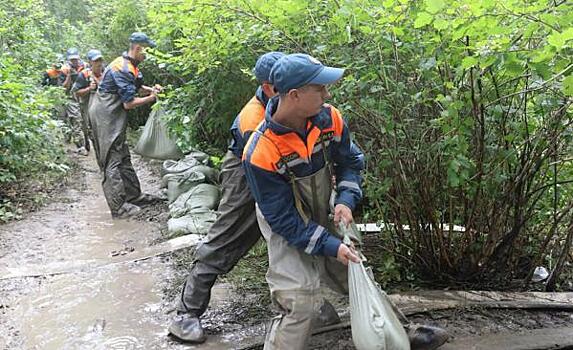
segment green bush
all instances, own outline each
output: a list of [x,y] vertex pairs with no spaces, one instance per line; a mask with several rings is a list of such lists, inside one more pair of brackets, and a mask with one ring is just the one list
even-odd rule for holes
[[63,102],[63,95],[61,89],[55,88],[41,89],[40,84],[41,76],[50,59],[56,57],[43,37],[43,32],[51,22],[40,4],[34,1],[16,0],[9,3],[3,2],[0,6],[0,187],[33,175],[43,174],[47,171],[66,172],[65,160],[60,125],[53,118],[57,106]]
[[[367,151],[368,165],[365,177],[366,217],[394,224],[388,244],[404,268],[414,265],[421,278],[480,283],[489,280],[523,278],[538,263],[546,263],[548,246],[558,249],[567,237],[567,221],[571,219],[570,193],[570,127],[573,84],[571,59],[573,40],[571,5],[564,1],[487,1],[473,2],[453,0],[401,1],[348,0],[298,1],[263,1],[233,0],[216,6],[210,1],[190,1],[153,5],[148,15],[150,28],[161,43],[155,59],[171,77],[174,88],[168,96],[173,111],[172,127],[184,145],[207,144],[222,148],[227,137],[226,128],[255,87],[250,70],[257,56],[269,50],[305,51],[330,64],[348,68],[344,79],[332,89],[335,103],[349,120],[358,143]],[[464,226],[463,234],[445,229],[448,223]]]

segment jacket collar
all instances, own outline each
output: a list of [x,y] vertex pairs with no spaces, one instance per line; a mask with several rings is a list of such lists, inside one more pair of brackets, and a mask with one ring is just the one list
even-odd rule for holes
[[260,103],[264,106],[266,107],[269,101],[268,97],[266,95],[263,91],[261,86],[259,86],[256,90],[255,96]]
[[125,52],[122,54],[123,58],[127,59],[130,63],[134,65],[134,67],[137,67],[140,62],[130,57],[127,52]]

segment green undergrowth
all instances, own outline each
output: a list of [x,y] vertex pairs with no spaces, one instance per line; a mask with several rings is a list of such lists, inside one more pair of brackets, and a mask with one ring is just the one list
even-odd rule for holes
[[61,166],[65,167],[65,171],[58,169],[47,170],[41,173],[32,173],[15,181],[8,183],[0,184],[0,224],[6,223],[15,220],[20,220],[28,213],[35,211],[54,200],[54,196],[69,185],[74,185],[73,180],[81,170],[77,163],[67,157],[62,161]]

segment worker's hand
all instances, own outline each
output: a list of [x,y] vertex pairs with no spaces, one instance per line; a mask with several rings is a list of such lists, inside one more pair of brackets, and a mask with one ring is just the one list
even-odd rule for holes
[[341,244],[338,249],[337,256],[337,260],[344,264],[344,265],[348,265],[350,260],[351,261],[356,263],[360,263],[360,259],[353,249],[348,246],[344,244]]
[[157,84],[155,84],[152,89],[158,93],[161,93],[164,89],[161,85]]
[[342,220],[344,225],[351,223],[353,220],[352,212],[350,208],[343,204],[337,204],[334,209],[334,220],[335,224],[337,224]]

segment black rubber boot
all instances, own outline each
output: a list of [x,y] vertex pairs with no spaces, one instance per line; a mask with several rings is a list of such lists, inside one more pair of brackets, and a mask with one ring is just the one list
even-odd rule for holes
[[205,342],[206,336],[203,329],[199,318],[186,314],[177,314],[173,320],[169,328],[169,334],[173,336],[177,340],[181,342],[192,343],[196,344]]
[[145,206],[153,204],[159,202],[164,201],[164,199],[160,197],[150,194],[146,193],[142,193],[139,197],[135,199],[130,201],[130,203],[140,206]]
[[407,327],[407,332],[410,342],[411,350],[433,350],[438,348],[444,344],[449,338],[449,334],[443,329],[436,327],[424,325],[418,325],[414,324]]

